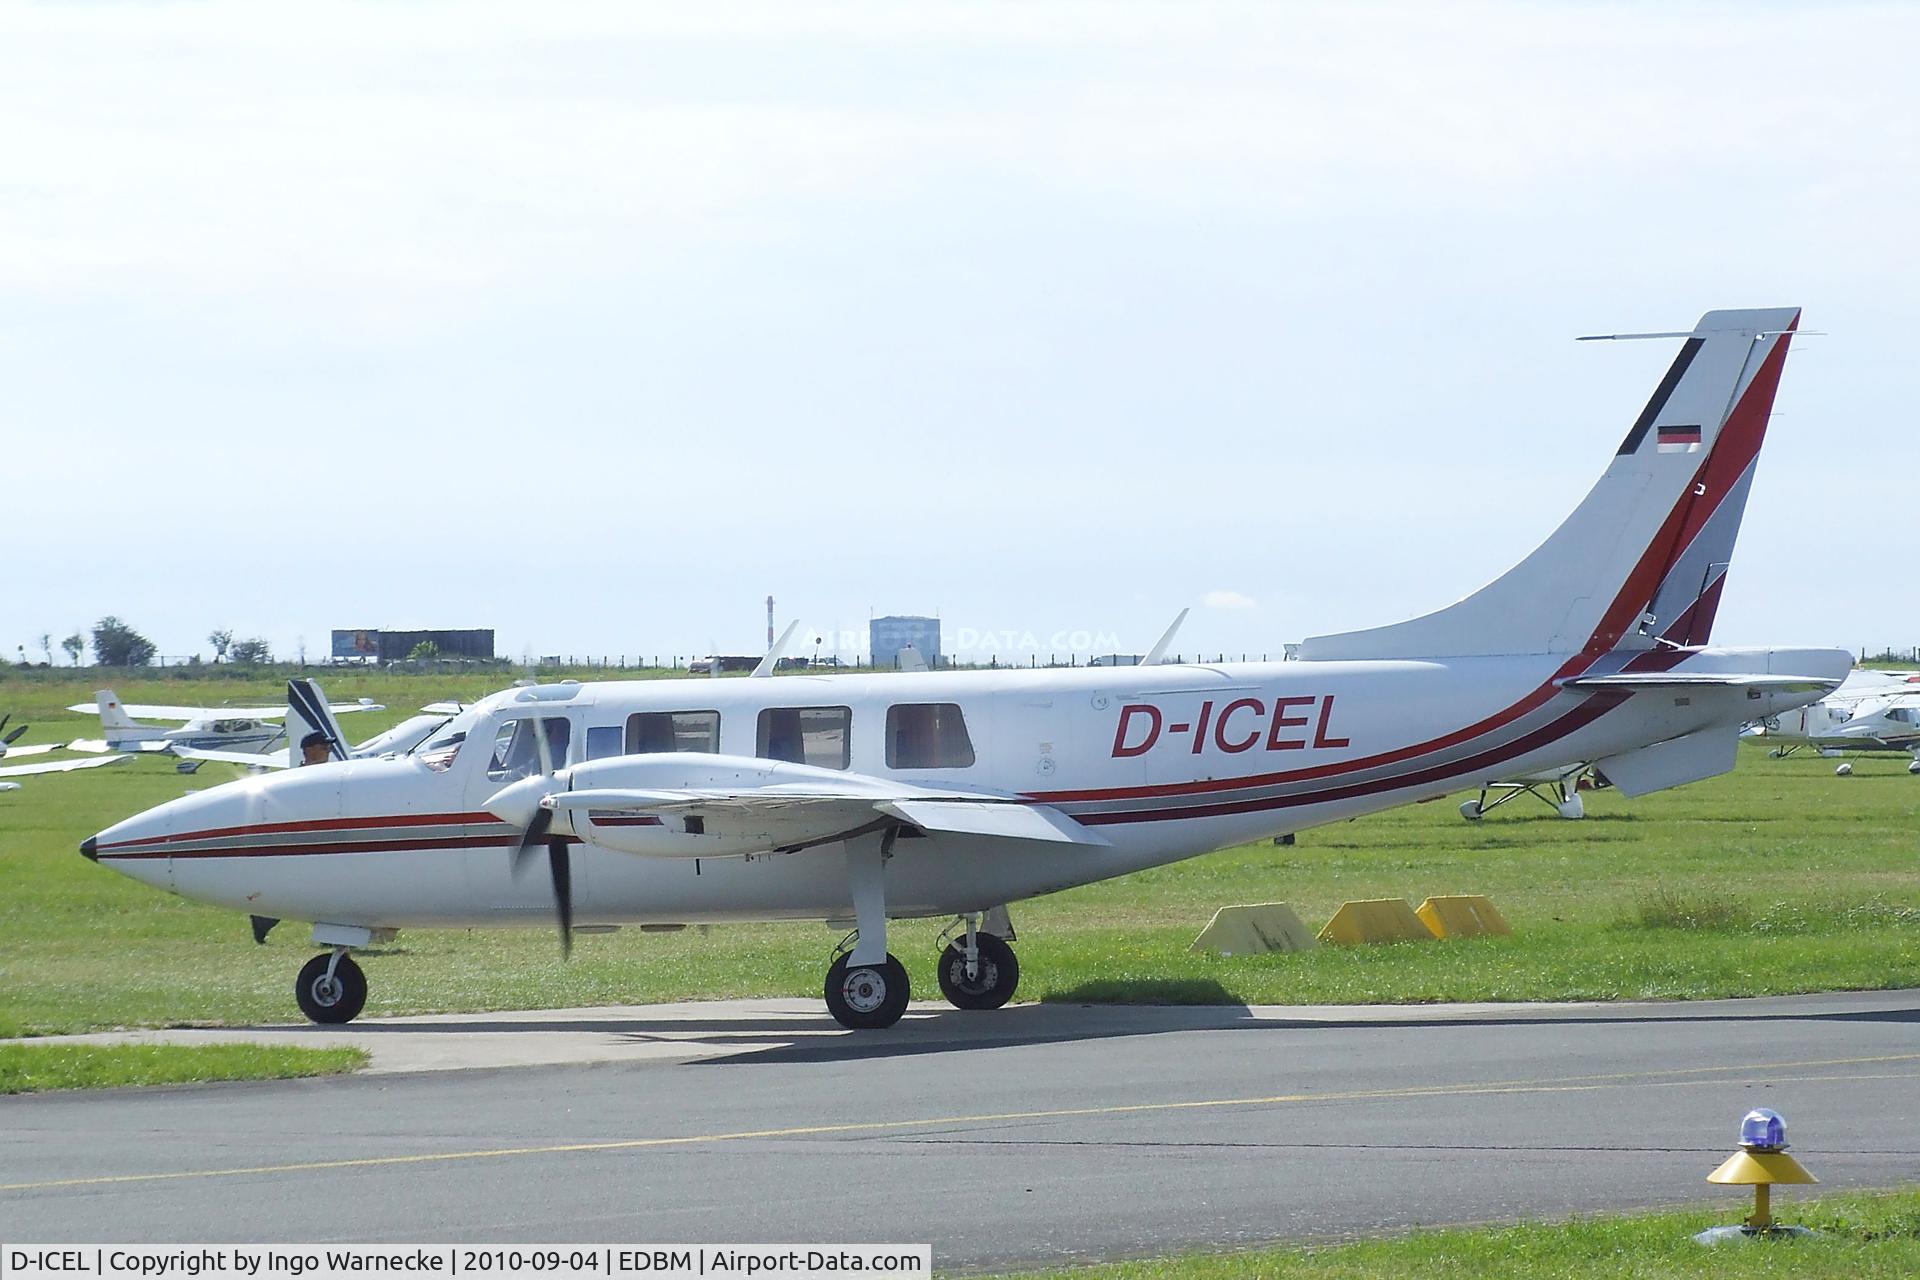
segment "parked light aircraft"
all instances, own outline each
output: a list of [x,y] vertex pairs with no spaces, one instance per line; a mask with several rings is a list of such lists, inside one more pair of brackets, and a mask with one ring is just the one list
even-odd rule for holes
[[1571,765],[1484,784],[1477,799],[1460,804],[1461,815],[1470,821],[1478,821],[1489,813],[1521,795],[1530,795],[1551,806],[1560,817],[1575,820],[1586,816],[1582,790],[1596,784],[1590,765],[1583,761]]
[[[78,760],[47,761],[29,765],[0,766],[0,779],[72,771],[102,766],[130,758],[122,755],[96,756]],[[23,723],[7,733],[5,727],[12,717],[9,713],[0,717],[0,759],[17,759],[45,754],[62,749],[62,744],[39,744],[19,745],[18,740],[30,728]],[[20,784],[9,781],[0,781],[0,791],[20,790]]]
[[[1841,683],[1852,657],[1843,650],[1733,649],[1707,645],[1797,310],[1712,311],[1683,337],[1680,352],[1589,495],[1539,549],[1485,588],[1436,613],[1373,629],[1311,638],[1294,662],[595,683],[508,689],[476,703],[407,757],[326,764],[239,780],[152,808],[83,842],[83,855],[155,886],[241,911],[312,921],[316,954],[296,979],[297,1002],[317,1022],[345,1022],[364,1006],[367,978],[349,954],[402,928],[528,924],[556,914],[564,946],[574,926],[820,918],[856,926],[826,974],[826,1006],[847,1027],[891,1026],[908,1004],[908,974],[887,948],[888,918],[956,916],[937,969],[943,994],[961,1008],[995,1008],[1013,996],[1019,971],[1006,903],[1530,772],[1593,761],[1630,797],[1731,770],[1741,723],[1812,702]],[[544,851],[550,888],[516,875]]]
[[302,765],[302,743],[311,733],[318,732],[326,738],[328,759],[368,758],[411,751],[433,731],[464,709],[464,704],[450,701],[427,704],[420,713],[373,737],[349,747],[334,712],[338,710],[384,709],[362,698],[359,704],[330,705],[317,680],[293,677],[288,683],[285,729],[286,749],[282,752],[253,752],[174,745],[173,753],[192,761],[240,764],[255,769],[280,769]]
[[[68,744],[72,750],[87,751],[179,752],[183,747],[204,751],[264,751],[286,731],[277,722],[288,714],[284,708],[271,706],[209,708],[188,706],[123,704],[112,689],[103,689],[96,692],[96,704],[75,704],[67,709],[81,713],[97,709],[102,721],[103,739],[81,739]],[[336,713],[385,709],[364,698],[356,703],[332,707]],[[173,726],[139,723],[136,716],[184,722]]]
[[1813,704],[1759,720],[1753,731],[1778,745],[1772,754],[1781,758],[1809,746],[1828,756],[1850,751],[1906,751],[1915,755],[1907,770],[1920,776],[1920,673],[1867,671],[1853,671],[1837,690]]

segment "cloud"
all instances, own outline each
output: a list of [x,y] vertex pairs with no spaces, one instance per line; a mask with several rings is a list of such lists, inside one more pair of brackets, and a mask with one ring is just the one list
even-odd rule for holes
[[1257,603],[1250,597],[1238,592],[1226,590],[1217,590],[1206,593],[1201,600],[1208,609],[1237,610],[1253,608]]

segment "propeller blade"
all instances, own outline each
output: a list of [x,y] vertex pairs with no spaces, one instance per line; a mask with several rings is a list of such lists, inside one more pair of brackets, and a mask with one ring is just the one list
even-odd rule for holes
[[552,810],[543,807],[536,810],[527,827],[522,831],[520,839],[512,854],[512,868],[516,875],[522,872],[530,858],[533,848],[544,840],[553,820]]
[[571,957],[572,910],[570,876],[570,856],[565,840],[555,839],[547,843],[563,957]]
[[[29,725],[23,723],[0,740],[9,746],[15,742],[28,731]],[[4,727],[4,720],[0,720],[0,727]]]

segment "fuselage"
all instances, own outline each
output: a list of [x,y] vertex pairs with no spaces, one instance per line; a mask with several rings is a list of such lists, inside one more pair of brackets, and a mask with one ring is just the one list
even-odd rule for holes
[[[164,805],[99,834],[92,855],[123,872],[193,898],[259,914],[373,928],[549,923],[553,904],[543,876],[514,877],[509,862],[519,831],[487,810],[488,799],[522,775],[510,757],[515,721],[541,720],[554,767],[647,752],[690,751],[790,760],[913,785],[1017,797],[1053,808],[1106,837],[1107,846],[1055,845],[908,831],[887,868],[888,915],[921,916],[977,910],[1534,771],[1604,758],[1699,730],[1779,713],[1819,696],[1725,688],[1593,693],[1560,688],[1567,674],[1616,670],[1633,654],[1251,664],[594,683],[508,690],[479,702],[410,754],[313,766],[229,783]],[[850,890],[837,846],[713,858],[643,857],[582,843],[572,853],[575,920],[584,925],[848,916]],[[1704,650],[1668,657],[1662,668],[1694,672],[1770,671],[1839,680],[1847,661],[1841,650]]]

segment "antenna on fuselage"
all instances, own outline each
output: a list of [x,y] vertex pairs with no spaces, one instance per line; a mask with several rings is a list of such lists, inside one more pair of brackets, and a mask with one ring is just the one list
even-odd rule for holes
[[799,620],[795,619],[771,646],[752,672],[750,677],[768,677],[772,675],[778,660],[784,653],[799,626]]
[[1149,652],[1141,661],[1140,665],[1145,666],[1155,665],[1161,662],[1189,612],[1189,608],[1183,608]]

